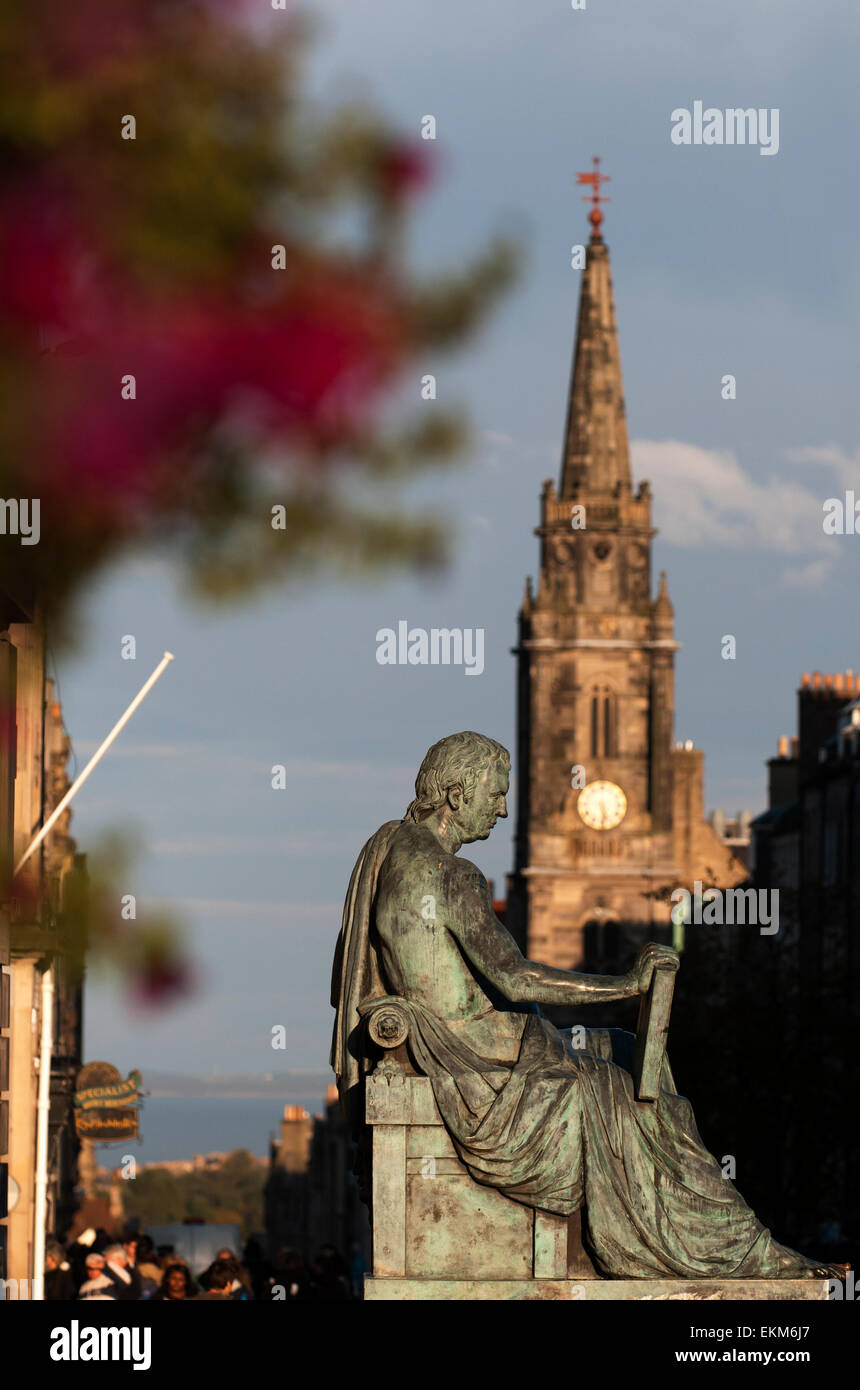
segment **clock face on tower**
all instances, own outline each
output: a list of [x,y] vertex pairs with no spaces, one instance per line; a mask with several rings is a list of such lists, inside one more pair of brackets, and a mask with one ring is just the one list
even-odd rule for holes
[[593,830],[609,830],[620,824],[627,812],[627,798],[622,789],[611,781],[596,781],[583,788],[577,802],[577,811],[584,824]]

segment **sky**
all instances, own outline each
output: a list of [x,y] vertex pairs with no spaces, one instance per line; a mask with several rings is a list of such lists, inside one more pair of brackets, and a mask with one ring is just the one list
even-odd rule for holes
[[[569,253],[589,232],[574,174],[599,154],[610,178],[604,232],[612,259],[634,476],[652,480],[655,519],[654,576],[665,567],[677,616],[676,735],[706,749],[707,807],[764,809],[765,760],[795,727],[795,694],[802,671],[860,669],[855,600],[860,536],[823,534],[823,502],[859,486],[856,84],[860,14],[836,0],[729,0],[693,11],[679,0],[591,0],[577,12],[562,0],[397,0],[314,5],[318,23],[308,74],[311,95],[325,107],[353,96],[368,97],[409,136],[428,113],[437,119],[438,176],[413,217],[408,256],[422,274],[461,267],[500,230],[520,239],[526,256],[518,285],[459,355],[416,364],[414,400],[425,371],[437,375],[439,404],[467,407],[474,443],[455,467],[404,487],[405,501],[446,515],[456,537],[451,567],[434,581],[404,573],[361,585],[316,577],[277,586],[235,609],[192,606],[167,554],[135,555],[101,576],[85,598],[79,645],[57,655],[56,674],[79,770],[167,649],[176,659],[74,804],[73,832],[83,852],[113,828],[135,833],[139,850],[122,891],[136,894],[138,918],[168,909],[183,922],[198,969],[195,994],[173,1010],[137,1015],[115,982],[92,975],[86,996],[85,1057],[153,1071],[260,1074],[325,1067],[330,1034],[329,973],[348,878],[359,848],[381,822],[403,815],[425,750],[443,734],[473,727],[514,747],[516,616],[526,575],[536,573],[538,501],[543,479],[558,475],[580,277]],[[484,670],[378,665],[375,633],[405,618],[411,626],[484,629]],[[705,106],[779,109],[779,149],[672,144],[672,112],[700,99]],[[472,853],[501,894],[511,863],[512,816]],[[137,660],[121,660],[122,637],[136,636]],[[286,1026],[287,1050],[271,1049],[272,1028]],[[723,375],[736,376],[736,400],[721,398]],[[721,659],[724,635],[736,636],[737,659]],[[285,789],[271,787],[273,765],[286,766]]]

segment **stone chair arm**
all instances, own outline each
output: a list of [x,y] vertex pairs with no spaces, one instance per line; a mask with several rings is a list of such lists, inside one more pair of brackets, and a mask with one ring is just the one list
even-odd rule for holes
[[394,996],[387,996],[376,1000],[372,1000],[362,1006],[361,1012],[365,1018],[368,1033],[372,1041],[385,1050],[395,1049],[405,1043],[409,1035],[409,1015],[403,1001]]

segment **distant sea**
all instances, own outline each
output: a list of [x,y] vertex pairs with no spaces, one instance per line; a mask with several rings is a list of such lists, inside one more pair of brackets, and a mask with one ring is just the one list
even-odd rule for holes
[[122,1155],[130,1153],[143,1163],[190,1159],[196,1154],[231,1151],[243,1147],[259,1157],[267,1156],[270,1132],[279,1135],[281,1118],[285,1104],[303,1105],[311,1114],[321,1113],[324,1107],[323,1098],[292,1101],[286,1098],[208,1098],[150,1096],[144,1100],[140,1118],[140,1140],[97,1146],[97,1161],[103,1166],[118,1166]]

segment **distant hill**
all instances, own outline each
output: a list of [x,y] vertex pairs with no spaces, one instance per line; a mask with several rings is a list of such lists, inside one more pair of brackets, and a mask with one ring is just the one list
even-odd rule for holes
[[200,1098],[258,1098],[262,1099],[277,1098],[292,1101],[307,1099],[315,1100],[326,1095],[327,1087],[335,1081],[330,1070],[310,1071],[286,1071],[261,1075],[235,1074],[221,1074],[205,1076],[148,1072],[143,1072],[143,1091],[155,1097]]

